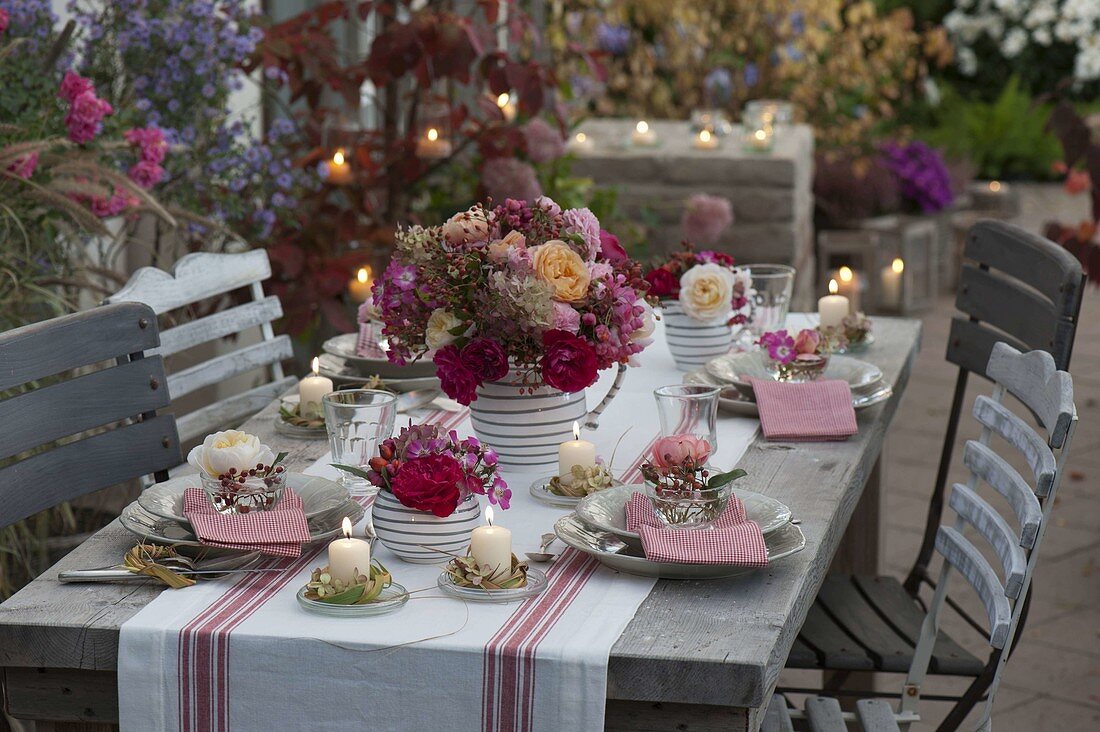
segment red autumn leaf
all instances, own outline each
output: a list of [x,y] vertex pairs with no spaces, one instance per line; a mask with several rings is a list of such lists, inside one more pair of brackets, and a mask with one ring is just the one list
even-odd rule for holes
[[331,299],[321,300],[320,307],[322,312],[330,324],[342,332],[349,332],[355,330],[355,324],[347,312],[346,307],[343,303]]
[[276,245],[268,249],[269,257],[279,270],[283,276],[293,279],[301,275],[305,262],[305,254],[300,246],[285,242]]

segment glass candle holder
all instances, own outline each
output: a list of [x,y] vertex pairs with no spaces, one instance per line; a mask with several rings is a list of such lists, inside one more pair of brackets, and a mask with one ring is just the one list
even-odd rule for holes
[[[392,435],[397,413],[397,396],[389,392],[367,389],[334,391],[322,398],[326,427],[328,433],[333,463],[351,466],[366,471],[371,458],[376,455],[379,443]],[[344,472],[341,481],[353,496],[373,495],[379,489],[363,477]]]
[[717,488],[693,487],[662,478],[659,482],[645,480],[645,490],[657,516],[661,522],[670,528],[679,529],[706,529],[724,512],[733,491],[732,483],[727,483]]

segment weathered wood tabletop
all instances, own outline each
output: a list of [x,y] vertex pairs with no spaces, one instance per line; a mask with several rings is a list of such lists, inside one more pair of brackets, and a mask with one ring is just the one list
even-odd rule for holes
[[[773,496],[789,505],[807,539],[806,550],[762,571],[735,579],[702,581],[659,581],[611,651],[609,666],[607,729],[638,730],[693,729],[755,730],[792,645],[834,557],[848,568],[873,573],[878,553],[878,486],[861,501],[882,450],[885,436],[903,393],[920,340],[919,321],[877,318],[875,346],[858,357],[878,365],[895,390],[892,399],[858,413],[859,434],[844,442],[785,444],[756,439],[739,463],[752,477],[752,489]],[[0,606],[0,665],[5,673],[7,711],[14,717],[65,722],[117,722],[117,655],[120,626],[162,591],[158,584],[59,584],[56,577],[61,570],[103,566],[117,562],[135,540],[116,520]],[[327,452],[327,442],[295,440],[280,435],[277,442],[292,452],[287,460],[291,469],[305,468]],[[271,433],[274,403],[243,426],[262,438]],[[42,725],[38,729],[58,729],[65,725]]]

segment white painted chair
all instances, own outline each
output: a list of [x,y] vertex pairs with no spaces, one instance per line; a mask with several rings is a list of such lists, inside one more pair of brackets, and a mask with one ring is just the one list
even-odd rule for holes
[[[981,438],[966,443],[963,460],[970,472],[967,485],[954,484],[948,503],[956,515],[953,525],[940,524],[934,549],[944,560],[897,708],[882,698],[858,700],[856,713],[844,713],[836,699],[821,696],[809,697],[804,711],[792,710],[780,693],[772,697],[762,728],[766,732],[793,729],[793,720],[804,719],[813,732],[846,732],[848,723],[857,722],[864,730],[905,730],[917,720],[921,690],[937,640],[940,616],[952,576],[958,572],[981,599],[989,624],[989,641],[997,661],[978,730],[990,730],[994,698],[1017,631],[1043,537],[1047,529],[1077,421],[1070,374],[1056,369],[1053,357],[1046,351],[1021,353],[1005,343],[998,343],[993,349],[985,372],[996,382],[992,397],[979,396],[972,414],[982,426]],[[1017,451],[1031,470],[1032,479],[1026,479],[991,447],[991,439],[995,434]],[[1043,430],[1043,436],[1003,404],[1006,391],[1029,409]],[[1007,520],[979,494],[992,489],[1011,510],[1014,521]],[[1000,575],[986,559],[986,554],[1000,559]],[[965,534],[984,539],[984,554]]]
[[284,375],[280,361],[292,357],[292,346],[288,335],[275,336],[271,323],[283,315],[278,297],[264,295],[261,283],[272,275],[267,251],[254,250],[236,254],[192,253],[181,258],[170,273],[153,267],[140,268],[121,290],[106,299],[104,303],[139,302],[149,305],[158,316],[213,298],[220,298],[237,289],[248,288],[252,301],[161,330],[161,347],[150,352],[168,357],[199,345],[258,328],[262,340],[169,374],[167,382],[173,402],[204,387],[217,385],[233,377],[255,371],[263,373],[252,387],[177,417],[180,442],[186,443],[218,429],[235,426],[260,410],[298,381],[296,377]]

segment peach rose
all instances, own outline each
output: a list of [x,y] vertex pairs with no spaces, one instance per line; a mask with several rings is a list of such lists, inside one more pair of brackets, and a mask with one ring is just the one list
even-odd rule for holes
[[442,227],[442,233],[445,239],[450,245],[455,246],[487,241],[489,237],[489,223],[485,211],[479,207],[473,207],[467,211],[454,214]]
[[731,311],[735,277],[729,268],[713,263],[695,265],[681,277],[679,299],[681,305],[685,313],[694,319],[706,322],[716,321],[728,317]]
[[516,230],[511,231],[501,239],[497,239],[490,243],[488,249],[490,261],[499,264],[509,261],[509,250],[514,249],[526,249],[526,241],[524,235]]
[[547,282],[555,289],[555,299],[565,302],[576,302],[582,300],[587,294],[591,279],[591,275],[585,262],[577,252],[560,240],[551,240],[542,245],[530,249],[534,271],[537,278]]
[[712,448],[706,440],[690,435],[685,434],[662,437],[655,442],[651,452],[651,463],[656,466],[666,468],[681,464],[689,458],[698,465],[702,465],[709,457]]

